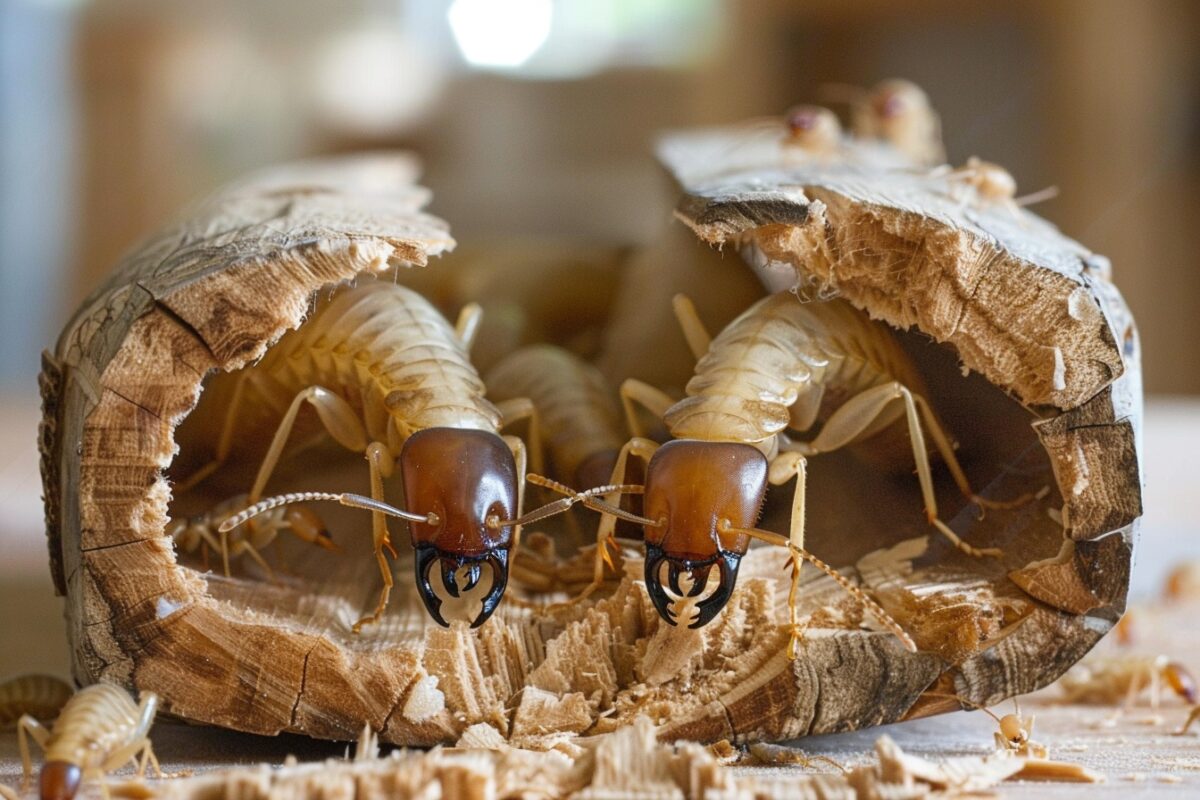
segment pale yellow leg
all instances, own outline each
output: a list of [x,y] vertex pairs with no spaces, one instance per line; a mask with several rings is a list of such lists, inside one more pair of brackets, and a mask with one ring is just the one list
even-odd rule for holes
[[19,751],[22,759],[23,775],[22,791],[27,791],[32,775],[32,764],[27,737],[31,737],[44,751],[51,732],[30,715],[26,714],[19,719],[17,727]]
[[352,452],[363,452],[368,444],[366,433],[361,420],[347,401],[329,390],[319,386],[311,386],[296,394],[280,423],[261,465],[248,498],[248,504],[254,504],[259,500],[283,450],[302,404],[308,403],[314,408],[325,428],[334,440]]
[[792,574],[789,595],[789,623],[792,631],[789,652],[795,653],[798,642],[803,637],[803,629],[799,622],[798,613],[798,594],[802,563],[796,552],[804,550],[805,538],[806,458],[798,452],[781,452],[771,461],[768,472],[768,481],[774,485],[783,485],[794,477],[797,481],[793,496],[788,539],[792,546],[790,551]]
[[656,418],[661,419],[676,402],[670,396],[658,389],[644,382],[634,379],[627,379],[622,383],[619,392],[627,423],[630,432],[633,437],[642,437],[646,434],[638,421],[638,417],[634,403],[638,403],[651,412]]
[[698,360],[708,352],[711,341],[711,337],[700,318],[693,302],[688,296],[681,293],[674,296],[672,303],[675,315],[694,358]]
[[236,378],[233,394],[228,405],[213,460],[173,487],[173,492],[178,495],[197,485],[219,469],[227,459],[232,447],[233,436],[244,395],[245,386],[252,372],[244,371]]
[[808,561],[835,581],[842,588],[862,603],[873,616],[888,628],[904,645],[911,652],[916,652],[916,646],[911,638],[888,613],[856,586],[825,562],[806,550],[793,546],[789,539],[775,533],[755,528],[735,530],[765,542],[788,549],[792,555],[793,561],[792,585],[789,594],[789,618],[793,620],[792,635],[789,644],[789,656],[795,658],[797,654],[798,634],[794,621],[798,615],[799,558]]
[[[925,508],[927,520],[962,552],[975,557],[988,556],[1000,557],[1003,552],[996,548],[979,549],[965,542],[939,518],[930,465],[916,400],[910,390],[898,382],[891,382],[865,391],[848,400],[827,420],[819,435],[810,443],[797,445],[796,450],[806,455],[833,451],[853,442],[892,403],[898,400],[903,401],[912,448]],[[935,442],[940,440],[949,445],[939,427]]]
[[[616,566],[612,559],[610,548],[617,548],[614,535],[617,518],[609,514],[602,514],[597,530],[596,553],[594,568],[593,581],[576,600],[584,599],[602,585],[605,565],[615,570]],[[627,442],[619,452],[609,484],[619,485],[624,482],[629,459],[633,457],[642,459],[647,465],[659,445],[651,440],[635,436]],[[620,505],[620,495],[615,493],[605,497],[605,501],[611,505]]]
[[[385,514],[372,509],[373,550],[380,570],[383,584],[374,612],[361,618],[352,625],[353,633],[359,633],[363,626],[374,623],[379,620],[387,606],[393,584],[393,578],[391,568],[384,551],[385,547],[393,552]],[[370,472],[371,498],[378,501],[384,501],[383,479],[392,475],[394,470],[394,459],[385,445],[379,442],[373,442],[364,449]]]
[[[524,511],[524,503],[526,490],[527,452],[525,445],[518,437],[506,435],[502,437],[512,453],[516,464],[517,484],[517,501],[516,518],[522,517]],[[521,526],[514,526],[512,533],[512,543],[510,551],[510,571],[515,562],[520,543]]]
[[[544,473],[544,454],[541,436],[540,415],[534,403],[528,398],[514,398],[496,403],[502,417],[500,428],[504,429],[512,424],[521,420],[528,420],[528,461],[533,471],[540,474]],[[518,478],[524,482],[524,470],[519,470]]]
[[479,304],[471,302],[463,306],[458,315],[455,327],[455,334],[465,349],[469,354],[477,335],[482,318],[482,309]]

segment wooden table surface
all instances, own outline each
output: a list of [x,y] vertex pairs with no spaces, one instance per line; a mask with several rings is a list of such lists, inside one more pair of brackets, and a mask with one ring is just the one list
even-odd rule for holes
[[[1112,708],[1061,705],[1055,702],[1059,689],[1051,687],[1022,701],[1023,711],[1037,715],[1035,740],[1049,746],[1053,757],[1083,764],[1107,777],[1102,785],[1005,783],[998,792],[1004,798],[1146,797],[1200,797],[1200,731],[1184,736],[1171,735],[1187,714],[1179,699],[1170,697],[1156,715],[1142,706],[1114,721]],[[0,576],[0,677],[29,671],[69,674],[61,602],[53,594],[46,564],[35,441],[38,410],[32,395],[0,395]],[[1131,598],[1146,605],[1159,595],[1166,571],[1179,561],[1200,559],[1200,510],[1195,491],[1200,470],[1200,400],[1159,398],[1148,401],[1145,428],[1146,514],[1136,560]],[[305,761],[343,754],[347,746],[290,736],[267,738],[188,726],[163,720],[154,729],[155,748],[166,769],[205,770],[228,764],[278,763],[289,753]],[[862,763],[869,757],[875,739],[885,731],[905,750],[933,758],[988,752],[995,723],[980,712],[963,712],[865,731],[809,738],[798,743],[807,753],[828,755],[846,764]],[[1200,671],[1200,599],[1193,604],[1157,612],[1141,629],[1137,651],[1168,654]],[[14,732],[0,732],[0,783],[12,786],[20,782],[20,766]]]

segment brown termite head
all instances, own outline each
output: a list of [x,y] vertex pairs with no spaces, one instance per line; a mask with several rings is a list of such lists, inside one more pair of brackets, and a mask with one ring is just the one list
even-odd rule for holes
[[42,800],[71,800],[75,797],[81,782],[82,772],[80,766],[63,760],[52,760],[44,763],[39,778],[39,795]]
[[[478,585],[485,564],[491,567],[493,583],[483,599],[482,609],[471,625],[476,628],[489,618],[501,600],[507,584],[509,550],[512,538],[512,520],[516,517],[518,477],[515,460],[507,444],[495,433],[471,429],[429,428],[410,435],[403,447],[399,461],[408,510],[426,516],[424,521],[409,521],[410,538],[415,549],[416,586],[430,615],[442,626],[449,626],[440,611],[441,602],[430,583],[430,573],[437,563],[443,588],[454,598]],[[458,571],[465,569],[465,583],[461,588],[457,582]]]
[[1168,661],[1161,672],[1171,689],[1190,704],[1197,704],[1197,687],[1195,679],[1189,670],[1182,663],[1175,661]]
[[661,617],[670,624],[675,624],[672,602],[661,582],[661,567],[666,564],[668,585],[677,598],[684,596],[679,577],[687,573],[693,582],[686,595],[693,598],[705,590],[712,567],[719,569],[719,583],[711,595],[697,604],[697,619],[690,627],[699,628],[711,620],[728,601],[735,586],[739,564],[749,545],[749,537],[727,529],[754,529],[765,497],[768,465],[765,456],[752,445],[734,442],[715,442],[681,439],[666,443],[654,453],[647,467],[643,504],[644,516],[657,524],[646,526],[645,579],[649,595]]
[[842,129],[837,116],[827,108],[810,105],[800,105],[789,110],[785,116],[785,124],[788,132],[785,143],[813,152],[827,152],[835,148],[841,140]]

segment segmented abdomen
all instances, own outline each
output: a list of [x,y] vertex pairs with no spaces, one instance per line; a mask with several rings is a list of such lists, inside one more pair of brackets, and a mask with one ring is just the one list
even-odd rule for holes
[[291,395],[311,385],[321,385],[345,398],[361,413],[370,438],[398,445],[415,431],[436,426],[496,431],[500,415],[485,397],[485,387],[450,323],[419,294],[402,286],[381,281],[366,281],[338,292],[331,301],[319,308],[302,327],[284,336],[253,369],[265,372]]
[[562,480],[572,480],[581,464],[593,455],[611,452],[614,456],[624,443],[620,415],[612,391],[599,371],[567,350],[550,345],[534,345],[516,351],[502,360],[488,373],[487,382],[492,399],[499,400],[528,397],[539,411],[542,440]]
[[102,763],[113,750],[130,741],[137,727],[140,710],[126,691],[113,685],[100,683],[85,687],[71,697],[54,723],[45,753],[45,761],[63,760],[85,767]]
[[54,676],[39,674],[31,674],[15,677],[0,684],[0,727],[7,727],[16,723],[22,715],[27,714],[39,720],[46,720],[55,717],[73,694],[73,688],[64,681]]
[[896,379],[913,386],[919,382],[914,368],[885,325],[873,321],[844,301],[803,302],[790,292],[781,292],[762,299],[733,321],[714,339],[686,387],[688,397],[671,407],[664,419],[673,437],[716,441],[761,442],[789,427],[801,432],[824,419],[849,398],[864,390]]

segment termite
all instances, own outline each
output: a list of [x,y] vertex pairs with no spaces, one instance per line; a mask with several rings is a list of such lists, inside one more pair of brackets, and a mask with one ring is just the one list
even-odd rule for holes
[[[216,462],[201,471],[213,472],[228,454],[240,407],[255,392],[257,400],[278,412],[278,426],[247,498],[248,508],[222,522],[218,530],[225,533],[261,514],[295,502],[333,500],[372,511],[373,551],[384,583],[374,610],[353,624],[354,633],[382,617],[394,582],[384,549],[395,555],[386,521],[388,513],[406,520],[415,554],[416,585],[423,603],[433,620],[448,627],[429,575],[439,565],[442,585],[452,598],[479,585],[485,564],[491,570],[491,584],[471,625],[482,625],[497,608],[507,585],[510,550],[522,524],[558,512],[543,510],[521,517],[527,448],[518,437],[500,435],[501,428],[532,415],[532,404],[522,397],[493,405],[468,355],[481,314],[477,304],[463,308],[454,327],[420,295],[395,283],[369,281],[340,290],[301,327],[281,338],[258,363],[235,374],[237,383],[217,450]],[[370,481],[370,499],[344,493],[295,493],[260,501],[265,487],[278,462],[302,407],[311,406],[331,439],[367,459]],[[398,463],[407,511],[384,503],[384,480],[392,476]]]
[[[503,359],[490,370],[486,380],[491,398],[502,401],[517,397],[527,397],[536,409],[541,444],[545,449],[552,475],[582,489],[592,489],[606,483],[613,472],[619,452],[627,437],[615,391],[600,371],[583,359],[560,347],[542,344],[519,349]],[[602,585],[605,565],[615,570],[611,556],[605,548],[595,562],[595,571],[587,595]],[[557,483],[534,476],[533,482],[571,494]]]
[[540,344],[522,348],[505,357],[488,372],[486,381],[490,398],[500,403],[526,397],[535,409],[541,446],[545,448],[554,476],[581,489],[589,489],[607,482],[616,462],[618,453],[626,438],[615,393],[599,370],[569,351],[552,345]]
[[798,148],[808,153],[820,155],[827,155],[837,151],[842,141],[842,128],[837,116],[827,108],[810,105],[800,105],[791,109],[785,114],[784,121],[787,132],[783,141],[786,146]]
[[53,719],[73,694],[73,689],[68,683],[54,676],[39,674],[30,674],[11,678],[0,685],[0,728],[6,728],[14,724],[23,716],[27,715],[42,721]]
[[262,556],[260,551],[276,540],[280,532],[289,532],[302,541],[316,544],[332,552],[338,549],[318,516],[304,505],[284,506],[258,516],[253,524],[222,532],[218,530],[218,525],[248,505],[248,495],[234,496],[216,505],[202,514],[171,520],[166,531],[179,550],[190,553],[201,550],[205,568],[207,568],[209,549],[222,554],[225,576],[230,574],[229,560],[244,555],[251,557],[269,577],[274,572]]
[[1035,719],[1032,714],[1027,720],[1022,715],[1017,699],[1013,697],[1014,713],[999,716],[985,706],[978,704],[954,694],[931,691],[926,691],[925,695],[951,698],[963,704],[984,712],[998,724],[998,730],[993,733],[995,745],[998,751],[1025,757],[1044,759],[1048,757],[1048,750],[1045,746],[1032,741]]
[[1067,703],[1115,704],[1124,701],[1126,708],[1131,708],[1139,694],[1149,686],[1152,709],[1158,710],[1162,692],[1162,681],[1189,704],[1198,703],[1197,683],[1190,671],[1181,663],[1166,656],[1122,655],[1093,658],[1072,668],[1059,681]]
[[934,110],[927,94],[917,84],[901,79],[890,79],[881,82],[869,90],[841,85],[826,87],[826,93],[851,103],[851,130],[858,138],[883,140],[908,157],[921,164],[930,166],[940,164],[945,158],[942,142],[940,118]]
[[1015,215],[1023,207],[1055,197],[1058,192],[1057,187],[1051,187],[1020,197],[1016,197],[1017,187],[1015,179],[1006,169],[994,163],[985,161],[973,156],[969,158],[966,164],[958,169],[942,168],[933,170],[930,174],[935,177],[944,177],[950,181],[967,187],[973,192],[977,202],[980,206],[995,205],[1005,208]]
[[32,776],[32,765],[27,739],[31,736],[44,752],[44,761],[40,776],[40,800],[72,800],[83,780],[95,778],[103,781],[105,775],[132,761],[137,765],[139,779],[143,776],[147,763],[153,766],[157,775],[162,778],[162,772],[152,749],[148,734],[160,701],[154,692],[143,692],[137,704],[124,689],[101,683],[86,687],[73,695],[49,730],[28,714],[18,722],[18,738],[26,788]]
[[[661,568],[666,564],[668,586],[681,597],[680,576],[691,577],[690,598],[702,594],[714,565],[720,580],[711,595],[696,604],[697,616],[691,627],[702,627],[716,615],[732,595],[740,562],[753,538],[789,548],[793,570],[789,606],[795,640],[800,558],[827,572],[885,622],[891,619],[860,591],[804,549],[806,458],[865,441],[902,419],[906,422],[928,522],[968,556],[1001,556],[999,549],[979,549],[965,542],[939,518],[921,419],[961,491],[973,503],[994,508],[1025,503],[1026,497],[1005,504],[982,499],[972,491],[946,433],[923,396],[918,371],[887,328],[843,301],[803,302],[791,292],[779,292],[754,304],[712,340],[687,297],[676,296],[673,307],[698,366],[686,389],[688,396],[678,403],[658,389],[631,378],[623,383],[619,392],[633,436],[620,450],[611,483],[620,483],[631,456],[646,461],[642,522],[646,544],[645,581],[652,601],[665,621],[674,624],[671,600],[661,583]],[[788,537],[755,528],[769,483],[779,485],[796,479]],[[663,420],[674,439],[661,446],[641,436],[635,402]],[[605,515],[598,531],[598,546],[612,539],[614,520]],[[808,441],[794,439],[785,431],[809,432],[819,422],[820,431]],[[892,629],[910,647],[912,642],[897,626]]]

